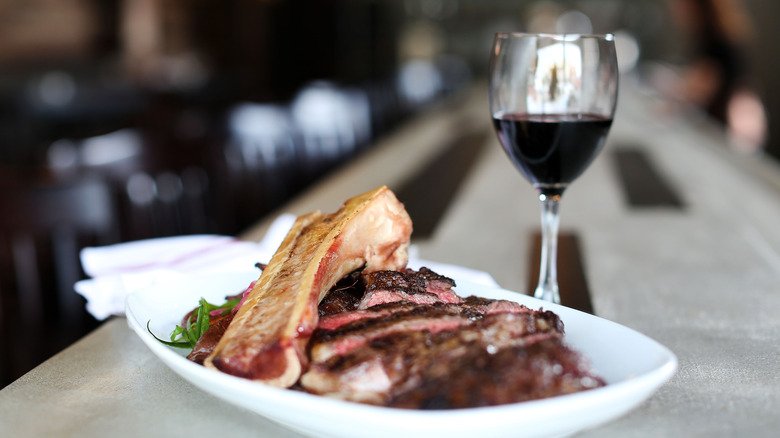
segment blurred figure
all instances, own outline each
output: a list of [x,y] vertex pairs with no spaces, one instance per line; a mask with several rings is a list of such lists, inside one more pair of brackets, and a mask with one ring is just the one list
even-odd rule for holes
[[681,90],[673,90],[674,95],[683,96],[691,103],[701,108],[712,118],[726,127],[735,144],[739,149],[752,152],[762,147],[766,136],[766,119],[761,101],[751,87],[747,55],[751,40],[751,27],[747,16],[738,0],[670,0],[668,4],[673,18],[692,43],[689,65],[683,75]]

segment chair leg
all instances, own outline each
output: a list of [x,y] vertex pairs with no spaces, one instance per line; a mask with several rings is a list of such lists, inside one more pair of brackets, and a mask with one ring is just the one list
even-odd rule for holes
[[58,324],[65,339],[74,339],[81,331],[84,321],[82,317],[84,304],[74,290],[73,285],[80,277],[80,268],[78,259],[72,255],[79,253],[75,233],[69,229],[61,228],[54,231],[53,235],[52,246],[57,283],[57,304]]
[[37,268],[37,253],[34,241],[32,237],[28,235],[18,235],[13,238],[12,245],[12,252],[20,306],[19,310],[25,325],[36,326],[40,326],[43,322],[43,298],[41,292],[40,274]]
[[11,242],[11,249],[16,281],[19,308],[11,311],[18,311],[18,324],[14,324],[13,331],[10,335],[7,363],[11,374],[14,379],[35,366],[45,359],[44,351],[45,333],[43,327],[44,319],[43,298],[41,290],[40,272],[38,268],[38,259],[34,239],[29,235],[16,235]]

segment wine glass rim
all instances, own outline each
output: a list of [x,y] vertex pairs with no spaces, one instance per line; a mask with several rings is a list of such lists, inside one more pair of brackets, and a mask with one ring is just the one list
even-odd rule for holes
[[600,34],[560,33],[544,33],[522,32],[496,32],[496,38],[549,38],[564,41],[580,39],[602,39],[608,41],[614,40],[614,34],[610,33]]

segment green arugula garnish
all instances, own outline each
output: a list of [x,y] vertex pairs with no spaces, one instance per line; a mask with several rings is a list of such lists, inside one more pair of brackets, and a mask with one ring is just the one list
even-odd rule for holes
[[[239,303],[241,299],[241,295],[235,297],[231,297],[224,303],[220,305],[211,304],[203,298],[200,298],[198,307],[194,311],[190,313],[185,323],[184,327],[177,325],[172,332],[168,341],[159,338],[149,329],[150,321],[147,322],[147,329],[152,336],[160,342],[171,347],[193,349],[198,341],[210,326],[211,314],[218,310],[223,310],[216,315],[223,316],[232,311]],[[193,314],[195,317],[193,321]]]

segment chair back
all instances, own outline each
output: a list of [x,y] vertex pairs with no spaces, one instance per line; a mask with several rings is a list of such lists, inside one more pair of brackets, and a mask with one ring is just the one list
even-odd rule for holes
[[85,277],[79,261],[79,250],[86,246],[117,242],[116,217],[111,192],[107,184],[99,180],[89,179],[68,182],[15,180],[9,179],[0,182],[0,332],[0,384],[5,385],[74,341],[96,326],[97,322],[86,312],[83,299],[72,289],[75,282]]

